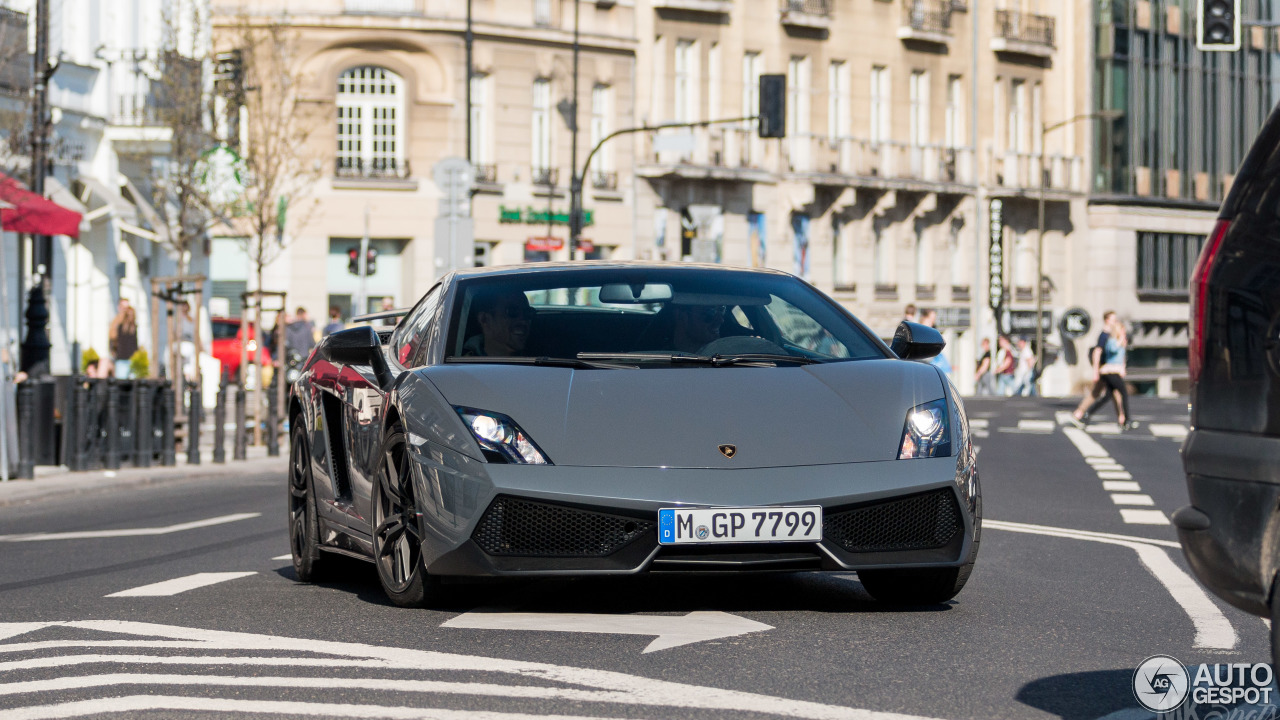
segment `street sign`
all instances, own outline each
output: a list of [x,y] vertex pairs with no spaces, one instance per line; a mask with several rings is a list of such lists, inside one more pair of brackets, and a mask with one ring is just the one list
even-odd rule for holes
[[967,329],[971,327],[971,309],[967,307],[940,307],[936,309],[937,313],[937,327],[948,329]]
[[434,225],[435,235],[435,259],[437,270],[442,274],[463,267],[472,267],[474,262],[474,229],[471,217],[471,191],[474,185],[474,167],[466,159],[455,157],[446,157],[433,167],[432,176],[441,193],[439,212]]
[[215,208],[226,208],[237,202],[244,193],[246,185],[246,174],[243,161],[235,151],[225,145],[220,145],[203,153],[196,165],[197,184],[201,192]]
[[1059,324],[1061,334],[1067,339],[1076,339],[1087,334],[1091,327],[1091,316],[1086,310],[1077,307],[1069,309],[1063,314]]
[[1003,275],[1004,269],[1004,261],[1003,202],[999,199],[994,199],[990,202],[989,211],[989,226],[990,230],[989,251],[989,304],[992,309],[998,309],[1003,305],[1004,297]]
[[[1018,310],[1009,312],[1009,331],[1014,334],[1029,333],[1034,333],[1036,328],[1035,322],[1036,314],[1034,310],[1029,311]],[[1041,316],[1041,326],[1046,334],[1052,332],[1053,324],[1053,316],[1051,311],[1044,311]]]
[[526,250],[538,252],[558,251],[563,249],[564,245],[564,239],[552,236],[536,236],[527,238],[525,245]]

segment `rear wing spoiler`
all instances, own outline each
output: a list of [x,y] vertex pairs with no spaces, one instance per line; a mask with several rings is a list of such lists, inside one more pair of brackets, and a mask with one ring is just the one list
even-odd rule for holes
[[368,322],[379,320],[403,317],[411,312],[412,308],[402,308],[393,310],[367,314],[358,316],[352,318],[351,322],[355,323]]

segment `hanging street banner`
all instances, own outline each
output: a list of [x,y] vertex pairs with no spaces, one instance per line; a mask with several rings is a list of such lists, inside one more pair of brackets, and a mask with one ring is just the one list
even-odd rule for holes
[[989,249],[989,304],[992,309],[998,309],[1004,305],[1004,287],[1003,283],[1004,261],[1003,202],[999,199],[994,199],[990,202],[989,211],[989,226],[990,230]]

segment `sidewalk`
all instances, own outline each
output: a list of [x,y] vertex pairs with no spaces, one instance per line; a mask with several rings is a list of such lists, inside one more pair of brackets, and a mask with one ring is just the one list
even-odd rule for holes
[[211,450],[203,452],[200,465],[187,465],[185,453],[178,453],[176,466],[155,466],[148,468],[123,467],[117,471],[103,470],[71,472],[64,466],[37,466],[34,480],[12,480],[0,483],[0,507],[22,505],[54,498],[80,494],[94,493],[182,480],[225,475],[264,472],[280,472],[282,479],[286,471],[288,447],[283,446],[279,457],[267,457],[266,447],[248,447],[245,461],[233,461],[229,451],[226,464],[213,464]]

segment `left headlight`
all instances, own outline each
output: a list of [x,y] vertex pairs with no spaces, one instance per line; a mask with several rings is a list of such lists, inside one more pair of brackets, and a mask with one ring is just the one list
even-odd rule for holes
[[913,407],[907,414],[900,446],[898,459],[949,457],[951,453],[951,433],[946,398]]
[[551,465],[551,463],[528,435],[510,418],[502,414],[463,407],[454,407],[480,446],[489,461],[517,464]]

